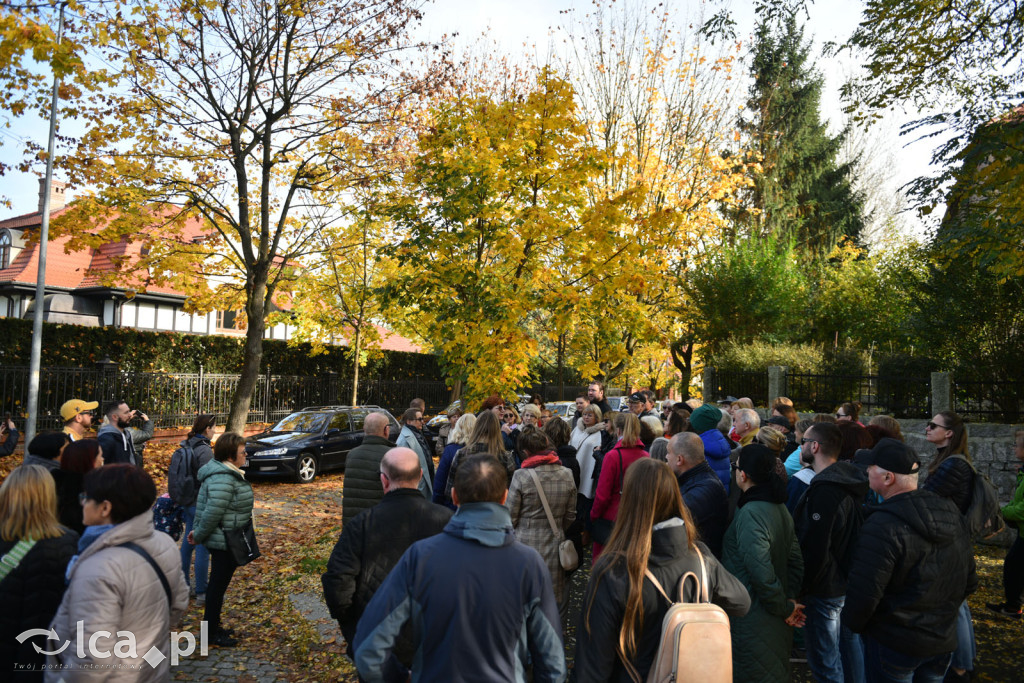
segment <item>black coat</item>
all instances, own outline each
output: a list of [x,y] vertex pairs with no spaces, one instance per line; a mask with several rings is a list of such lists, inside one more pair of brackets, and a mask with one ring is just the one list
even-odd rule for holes
[[926,490],[931,491],[942,497],[952,500],[962,514],[965,514],[972,500],[974,471],[966,461],[958,457],[947,457],[938,467],[935,472],[927,477],[921,487]]
[[[576,671],[578,681],[632,681],[616,650],[629,590],[629,580],[623,564],[614,566],[595,580],[604,563],[602,558],[592,574],[587,588],[581,625],[577,630]],[[652,542],[648,568],[673,600],[678,600],[679,581],[684,574],[693,571],[699,578],[701,571],[697,554],[687,548],[685,528],[681,525],[652,531]],[[642,589],[643,621],[636,633],[637,653],[632,662],[643,680],[648,674],[661,639],[662,621],[670,606],[649,580],[644,580]],[[699,544],[707,570],[711,601],[721,607],[733,618],[746,614],[750,606],[750,597],[744,585],[725,569],[703,544]],[[693,585],[692,580],[688,584],[687,600],[694,600]]]
[[557,448],[556,452],[562,465],[567,468],[572,472],[574,482],[578,491],[581,476],[579,463],[576,458],[576,453],[577,449],[568,444],[566,444]]
[[[15,569],[0,582],[0,635],[0,670],[7,681],[43,681],[42,669],[33,672],[15,671],[14,663],[43,665],[46,657],[34,651],[33,642],[47,650],[57,645],[45,642],[45,637],[37,636],[19,644],[15,636],[28,629],[35,628],[48,629],[62,599],[65,588],[65,571],[70,558],[76,553],[79,534],[67,529],[61,537],[38,541]],[[14,547],[17,541],[0,541],[0,556],[4,555]]]
[[84,475],[79,473],[60,469],[54,476],[56,487],[58,507],[58,519],[61,524],[81,535],[84,531],[85,527],[83,520],[82,506],[78,495],[84,491]]
[[728,496],[718,475],[706,461],[677,476],[683,501],[689,509],[696,525],[701,539],[717,558],[721,558],[723,537],[728,524]]
[[343,502],[342,518],[343,526],[347,524],[361,512],[379,503],[384,494],[380,479],[380,463],[383,457],[395,444],[380,436],[366,435],[361,445],[351,450],[346,459],[346,466],[342,494]]
[[953,503],[926,490],[916,490],[897,495],[879,505],[869,508],[870,513],[863,525],[852,556],[842,620],[852,631],[867,635],[908,656],[927,658],[954,651],[956,644],[957,611],[964,599],[978,587],[970,536],[963,518]]
[[[322,577],[325,600],[332,617],[338,621],[345,639],[351,646],[359,619],[370,600],[409,546],[418,541],[441,532],[453,514],[449,508],[427,501],[418,490],[402,488],[387,493],[377,505],[361,513],[345,525],[342,533],[329,559],[327,571]],[[410,635],[403,631],[404,639],[395,647],[395,653],[404,664],[411,665],[413,650]]]
[[0,458],[11,454],[15,451],[19,437],[19,433],[15,428],[8,431],[6,436],[0,444]]
[[802,594],[825,598],[839,597],[845,594],[851,553],[864,517],[862,502],[869,489],[867,476],[861,469],[850,463],[839,461],[816,474],[794,510],[794,522],[804,561]]

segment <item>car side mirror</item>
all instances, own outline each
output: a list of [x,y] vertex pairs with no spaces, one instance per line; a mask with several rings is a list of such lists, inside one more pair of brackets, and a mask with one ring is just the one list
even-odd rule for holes
[[331,428],[326,432],[326,436],[332,436],[337,435],[341,433],[341,430],[337,428]]

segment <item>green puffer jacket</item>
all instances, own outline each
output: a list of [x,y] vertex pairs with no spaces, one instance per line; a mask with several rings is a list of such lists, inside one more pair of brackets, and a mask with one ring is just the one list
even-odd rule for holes
[[756,499],[740,507],[724,537],[722,565],[748,589],[752,606],[746,615],[732,619],[733,663],[733,683],[783,683],[789,680],[789,660],[792,643],[792,629],[784,622],[793,610],[789,600],[796,597],[801,588],[803,562],[792,519],[784,505]]
[[240,472],[217,460],[212,460],[199,469],[198,476],[200,487],[193,530],[195,543],[204,545],[211,550],[227,550],[225,538],[220,527],[230,530],[244,527],[252,515],[254,496],[251,486]]
[[1018,470],[1016,481],[1016,487],[1014,495],[1010,503],[1002,508],[1002,514],[1006,522],[1018,529],[1024,528],[1024,466]]

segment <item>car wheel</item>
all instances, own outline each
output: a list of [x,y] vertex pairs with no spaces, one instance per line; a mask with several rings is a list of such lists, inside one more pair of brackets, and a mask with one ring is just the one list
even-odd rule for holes
[[315,477],[318,470],[318,465],[316,457],[309,453],[302,453],[297,460],[295,478],[298,483],[310,483]]

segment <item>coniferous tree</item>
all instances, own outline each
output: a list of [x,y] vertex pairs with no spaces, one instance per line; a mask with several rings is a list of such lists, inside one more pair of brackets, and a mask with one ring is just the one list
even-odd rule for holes
[[753,184],[736,216],[741,229],[761,235],[774,235],[784,242],[792,241],[798,250],[808,251],[817,256],[826,256],[844,235],[857,241],[863,226],[863,200],[851,185],[854,162],[840,164],[837,160],[845,133],[829,136],[827,121],[821,121],[820,106],[823,78],[808,62],[811,46],[794,16],[779,21],[763,20],[757,26],[753,47],[752,66],[754,81],[740,127],[761,158],[761,171],[754,174]]

